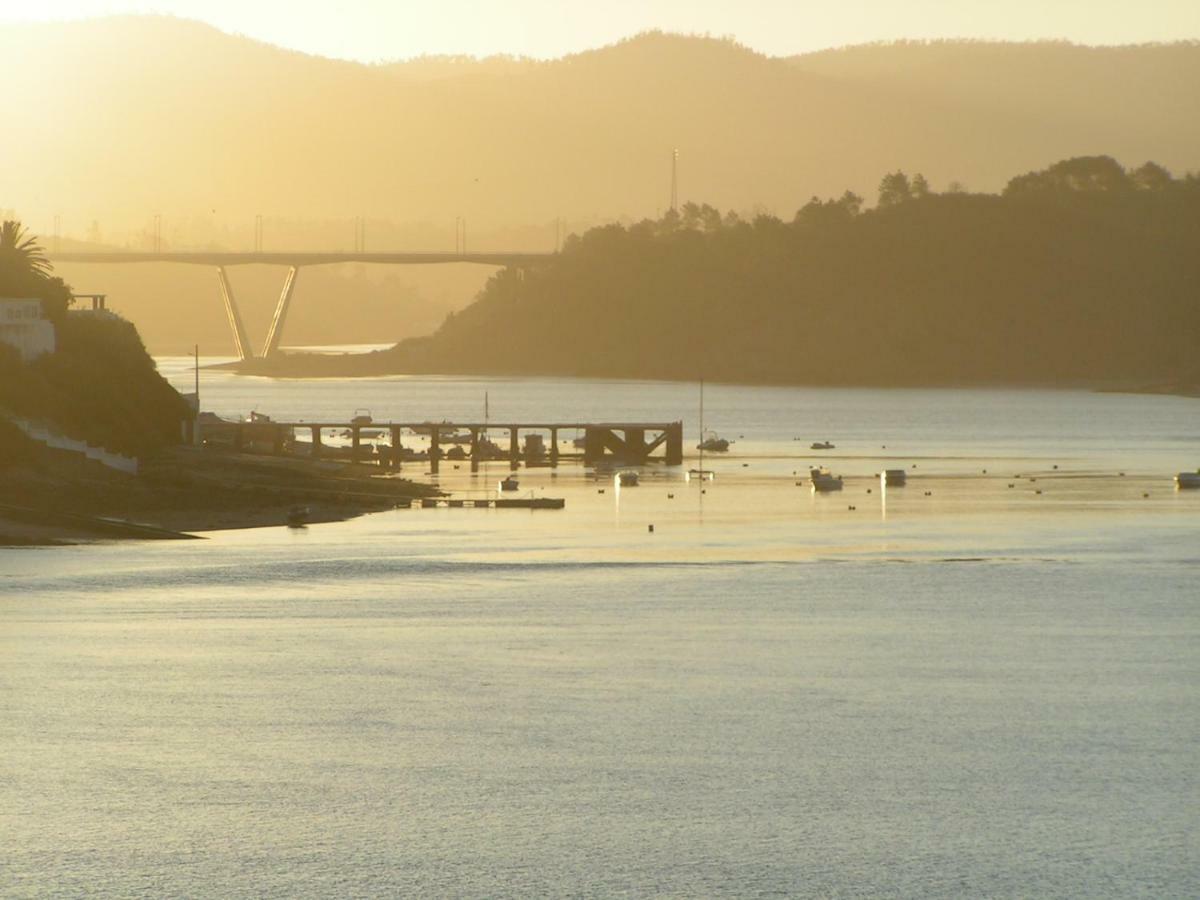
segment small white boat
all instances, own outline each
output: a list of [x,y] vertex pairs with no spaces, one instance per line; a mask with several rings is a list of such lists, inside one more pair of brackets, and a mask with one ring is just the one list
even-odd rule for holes
[[907,474],[904,469],[888,469],[881,473],[881,480],[885,486],[893,487],[896,486],[905,486]]
[[837,491],[843,489],[843,481],[841,477],[833,475],[826,467],[819,467],[810,469],[810,481],[814,491],[821,492]]
[[514,476],[510,475],[499,482],[498,487],[499,491],[504,492],[516,491],[519,490],[519,480]]
[[624,471],[617,474],[616,479],[617,486],[622,487],[629,487],[638,486],[639,482],[639,477],[637,472],[631,471]]
[[355,409],[355,413],[349,424],[357,426],[369,425],[374,421],[369,409]]
[[693,480],[710,481],[714,479],[715,475],[714,470],[692,468],[688,470],[686,478],[689,482]]
[[1175,477],[1176,484],[1179,489],[1200,489],[1200,469],[1196,472],[1184,472],[1178,473]]

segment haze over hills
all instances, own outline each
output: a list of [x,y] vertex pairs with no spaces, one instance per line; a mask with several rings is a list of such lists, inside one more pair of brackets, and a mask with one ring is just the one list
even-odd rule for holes
[[[0,53],[22,82],[7,100],[6,119],[17,139],[0,143],[0,203],[47,235],[57,214],[67,235],[119,245],[148,246],[153,216],[160,213],[165,246],[251,248],[254,216],[264,215],[267,248],[350,248],[354,216],[367,216],[370,249],[453,249],[456,215],[467,218],[472,249],[546,250],[554,246],[557,217],[574,233],[607,221],[660,215],[668,204],[670,148],[680,147],[680,198],[746,212],[765,209],[787,219],[814,194],[837,196],[847,187],[872,200],[881,171],[929,172],[937,190],[956,180],[971,190],[998,191],[1012,174],[1076,155],[1109,153],[1131,166],[1152,158],[1178,173],[1200,167],[1200,48],[1196,43],[1107,48],[1051,43],[910,43],[854,47],[788,58],[770,58],[726,40],[652,33],[554,61],[433,57],[371,65],[307,56],[184,20],[160,17],[120,17],[80,22],[0,26]],[[288,341],[313,344],[337,330],[336,341],[391,341],[426,330],[450,308],[466,306],[490,272],[480,269],[371,273],[374,284],[392,275],[414,297],[400,316],[381,316],[388,296],[365,302],[347,273],[302,274]],[[182,349],[197,340],[219,352],[229,347],[223,313],[209,272],[147,276],[145,271],[71,266],[62,272],[79,290],[104,290],[138,324],[152,349]],[[283,272],[247,276],[248,327],[267,317]]]
[[757,205],[788,215],[814,194],[871,193],[880,172],[897,168],[940,173],[978,190],[998,190],[1010,174],[1074,155],[1104,152],[1134,163],[1153,158],[1174,170],[1200,166],[1200,45],[1086,48],[1062,44],[909,44],[860,47],[784,59],[768,58],[726,40],[653,34],[554,61],[424,59],[373,66],[302,55],[181,19],[120,17],[72,23],[7,26],[0,30],[0,53],[23,80],[6,113],[20,138],[0,148],[0,170],[22,174],[4,184],[3,201],[34,223],[59,213],[78,237],[94,218],[111,239],[145,223],[156,211],[170,222],[198,219],[250,229],[254,214],[315,219],[364,215],[400,222],[437,222],[448,231],[456,215],[466,215],[479,236],[496,227],[574,217],[653,216],[667,205],[669,149],[681,148],[681,197],[745,211]]

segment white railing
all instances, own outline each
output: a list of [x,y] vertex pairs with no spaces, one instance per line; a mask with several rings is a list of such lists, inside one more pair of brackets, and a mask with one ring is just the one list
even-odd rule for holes
[[131,475],[138,475],[139,461],[136,457],[127,457],[64,435],[44,423],[39,423],[11,416],[9,420],[15,425],[28,437],[51,448],[77,453],[108,468]]

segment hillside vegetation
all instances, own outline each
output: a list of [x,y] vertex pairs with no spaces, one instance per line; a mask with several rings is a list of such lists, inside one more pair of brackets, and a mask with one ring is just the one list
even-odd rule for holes
[[[1104,151],[1123,159],[1155,159],[1180,172],[1200,160],[1200,47],[1195,44],[1093,48],[1046,42],[1024,44],[961,42],[872,45],[787,58],[769,57],[727,40],[653,33],[553,61],[424,59],[372,66],[293,53],[184,19],[132,17],[0,27],[0,54],[14,71],[48,74],[26,79],[7,101],[6,117],[20,138],[0,145],[0,169],[23,175],[7,186],[3,203],[40,222],[62,213],[66,229],[81,237],[94,219],[110,239],[163,213],[164,237],[229,238],[223,229],[240,226],[247,247],[254,216],[352,219],[356,215],[435,224],[449,236],[456,215],[466,216],[477,239],[499,225],[656,215],[668,205],[670,148],[681,149],[681,196],[735,209],[793,210],[813,193],[870,192],[879,172],[894,166],[933,173],[980,191],[999,190],[1004,176],[1056,159]],[[96,140],[64,140],[59,124],[65,120],[75,135],[100,135]],[[392,240],[381,223],[371,227],[377,249]],[[348,245],[351,231],[345,226],[335,239]],[[549,246],[543,231],[535,249]]]
[[749,221],[692,203],[657,220],[598,228],[572,240],[550,265],[495,275],[474,305],[448,319],[434,334],[355,361],[330,359],[324,365],[361,371],[510,373],[836,384],[1078,383],[1098,385],[1135,382],[1200,381],[1200,177],[1175,178],[1153,163],[1128,172],[1109,157],[1075,158],[1011,180],[1001,195],[933,193],[923,177],[894,172],[881,181],[878,207],[864,212],[861,198],[849,192],[834,200],[811,200],[790,222],[764,215]]
[[118,452],[141,457],[180,440],[180,422],[190,415],[183,397],[159,374],[132,324],[111,314],[71,312],[57,326],[57,350],[24,366],[11,348],[0,344],[0,409],[33,420],[53,423],[69,436]]

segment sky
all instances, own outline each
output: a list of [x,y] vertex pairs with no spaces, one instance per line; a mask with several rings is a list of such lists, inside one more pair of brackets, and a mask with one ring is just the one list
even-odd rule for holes
[[0,22],[61,20],[130,13],[158,13],[205,21],[222,29],[311,54],[365,61],[396,60],[427,54],[516,55],[549,58],[600,46],[648,29],[729,36],[768,55],[787,55],[842,45],[905,38],[1065,39],[1084,44],[1113,44],[1200,39],[1200,0],[935,0],[601,0],[262,0],[38,0],[32,3],[0,0]]

